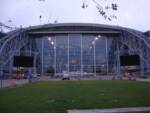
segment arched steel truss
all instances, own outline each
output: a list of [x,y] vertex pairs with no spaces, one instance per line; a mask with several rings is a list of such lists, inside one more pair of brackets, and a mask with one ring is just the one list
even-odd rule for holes
[[140,55],[141,59],[145,61],[143,62],[148,62],[146,63],[150,64],[150,45],[149,41],[148,41],[146,36],[138,34],[132,31],[128,30],[124,30],[122,33],[122,35],[119,39],[120,42],[126,45],[127,45],[130,50],[131,51],[132,51],[137,54]]
[[15,54],[17,51],[21,51],[19,50],[26,45],[29,41],[29,40],[28,36],[27,36],[25,31],[23,29],[19,29],[21,30],[18,30],[14,32],[9,33],[6,37],[2,38],[2,40],[0,40],[0,45],[1,43],[0,48],[0,61],[1,71],[5,65],[6,66]]
[[[109,58],[113,59],[112,58],[116,59],[114,58],[116,57],[112,57],[116,55],[114,53],[115,49],[113,48],[117,48],[116,44],[119,43],[121,43],[128,46],[129,49],[140,56],[146,63],[150,64],[150,45],[148,37],[140,33],[138,33],[133,30],[127,29],[128,28],[123,28],[119,27],[118,30],[122,32],[121,33],[120,37],[116,39],[114,37],[114,41],[112,47],[111,45],[112,50],[108,53],[111,54],[113,54]],[[28,35],[28,34],[27,30],[23,29],[19,29],[12,32],[8,33],[8,35],[4,37],[0,40],[0,65],[1,69],[11,60],[14,55],[16,51],[19,51],[24,47],[28,45],[32,46],[33,43],[30,43],[31,41]],[[34,48],[36,48],[35,46]]]

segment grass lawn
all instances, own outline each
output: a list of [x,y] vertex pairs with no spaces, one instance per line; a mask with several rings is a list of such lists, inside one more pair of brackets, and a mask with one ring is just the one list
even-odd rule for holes
[[0,89],[0,113],[66,113],[67,108],[68,109],[85,109],[104,108],[108,108],[129,107],[139,107],[146,106],[144,107],[150,106],[150,83],[146,83],[130,81],[107,81],[95,80],[91,80],[89,81],[55,81],[41,82],[29,84],[22,86],[21,86],[14,88],[6,88]]

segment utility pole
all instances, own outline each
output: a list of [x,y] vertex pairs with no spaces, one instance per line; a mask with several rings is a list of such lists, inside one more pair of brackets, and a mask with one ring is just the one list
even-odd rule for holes
[[40,14],[39,18],[40,22],[40,26],[42,23],[42,16]]

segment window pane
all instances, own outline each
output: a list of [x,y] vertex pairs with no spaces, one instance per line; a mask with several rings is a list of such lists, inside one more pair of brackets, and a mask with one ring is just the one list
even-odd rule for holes
[[69,37],[69,68],[70,74],[74,76],[75,75],[80,75],[81,73],[81,35],[77,34],[70,34]]

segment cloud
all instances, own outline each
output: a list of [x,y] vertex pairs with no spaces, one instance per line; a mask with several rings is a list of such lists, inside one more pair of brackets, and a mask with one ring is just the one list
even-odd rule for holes
[[89,6],[86,10],[81,8],[82,4],[82,0],[45,0],[45,2],[39,2],[39,0],[1,0],[0,3],[0,21],[5,23],[8,24],[8,20],[11,19],[14,26],[18,26],[23,25],[23,26],[36,25],[40,24],[39,16],[42,15],[42,23],[46,23],[50,22],[52,23],[56,20],[58,20],[58,22],[87,22],[94,23],[107,24],[118,25],[126,27],[130,27],[136,29],[144,31],[150,30],[150,17],[149,13],[150,9],[149,4],[150,4],[150,0],[114,0],[112,1],[117,1],[119,5],[119,11],[116,12],[117,16],[118,14],[118,19],[119,20],[110,22],[105,20],[104,18],[99,15],[95,6],[91,1],[91,0],[87,0],[87,2],[89,1]]

